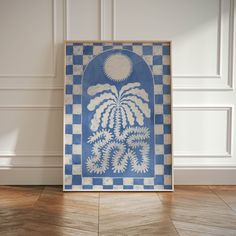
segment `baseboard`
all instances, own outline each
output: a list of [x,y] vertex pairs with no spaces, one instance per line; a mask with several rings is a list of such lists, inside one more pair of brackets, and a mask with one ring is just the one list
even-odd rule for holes
[[54,167],[30,168],[32,167],[24,168],[18,167],[16,168],[1,168],[0,171],[0,185],[60,185],[62,184],[62,180],[63,174],[62,167]]
[[[32,168],[31,167],[25,168],[17,167],[19,168],[0,168],[0,185],[62,185],[62,167]],[[174,170],[174,184],[177,185],[236,185],[236,168],[196,168],[176,167]]]
[[201,168],[197,168],[175,167],[174,172],[174,179],[175,185],[236,185],[236,168],[217,168],[213,167],[205,168],[207,167]]

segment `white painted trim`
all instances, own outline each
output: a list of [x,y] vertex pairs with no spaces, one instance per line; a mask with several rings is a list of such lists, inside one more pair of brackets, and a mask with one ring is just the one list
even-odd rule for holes
[[112,0],[112,40],[116,40],[116,15],[117,9],[116,11],[117,5],[117,4],[116,0]]
[[223,15],[222,8],[222,0],[219,0],[219,4],[218,21],[218,26],[217,39],[217,43],[218,47],[217,48],[217,75],[220,75],[221,78],[222,74],[222,13]]
[[27,106],[29,105],[4,105],[6,106],[0,105],[0,110],[59,110],[63,111],[63,106],[59,106],[41,105]]
[[53,73],[51,74],[0,74],[0,79],[5,78],[31,78],[29,79],[34,78],[56,78],[56,26],[57,28],[56,21],[56,0],[52,0],[52,46],[52,57]]
[[54,165],[48,164],[40,165],[34,166],[36,165],[23,165],[25,164],[17,165],[1,165],[1,162],[0,165],[0,172],[3,169],[7,169],[22,168],[34,168],[32,169],[39,168],[62,168],[62,167],[61,163],[60,165],[52,164]]
[[39,168],[43,167],[47,168],[52,167],[59,168],[57,167],[62,167],[62,155],[58,156],[45,156],[41,155],[43,156],[18,156],[13,158],[10,156],[1,156],[0,161],[0,169],[7,168]]
[[192,165],[186,164],[182,164],[180,165],[175,165],[174,169],[176,170],[179,169],[184,170],[201,169],[210,169],[208,170],[215,169],[225,170],[230,169],[235,169],[236,171],[236,164],[228,165],[222,164],[224,165],[220,164],[211,164],[205,165],[207,164],[201,165]]
[[236,43],[235,39],[236,29],[235,30],[236,24],[236,20],[235,13],[236,9],[235,4],[235,0],[230,0],[230,8],[229,27],[229,42],[228,53],[229,58],[228,73],[228,86],[233,89],[234,89],[234,70],[235,52],[235,43]]
[[[32,158],[37,157],[57,157],[62,158],[63,154],[61,151],[61,153],[55,152],[47,153],[41,152],[43,153],[21,153],[5,152],[1,152],[0,155],[0,157],[12,157],[17,158],[24,157],[28,157]],[[1,163],[1,159],[0,161]]]
[[56,15],[57,17],[56,6],[56,1],[54,0],[52,0],[52,10],[53,8],[52,13],[52,44],[53,42],[52,51],[52,58],[53,74],[49,77],[51,77],[55,79],[56,77],[56,70],[57,66],[56,63],[57,52],[56,41],[57,24],[57,20]]
[[62,166],[63,165],[57,165],[53,164],[55,165],[47,165],[49,166],[44,165],[40,165],[34,166],[35,165],[19,166],[14,166],[16,165],[12,166],[11,165],[7,166],[0,166],[0,173],[1,171],[2,170],[17,169],[23,169],[21,168],[28,169],[39,169],[43,168],[41,169],[54,168],[60,168],[61,170]]
[[186,74],[182,75],[180,74],[176,74],[172,76],[174,77],[172,78],[190,79],[188,78],[193,79],[191,78],[196,79],[219,79],[223,76],[219,75],[202,75]]
[[182,92],[187,91],[187,92],[190,91],[233,91],[234,89],[234,88],[227,85],[222,85],[224,86],[216,87],[209,87],[211,86],[203,87],[197,87],[181,86],[176,86],[172,89],[175,91],[184,91]]
[[29,79],[34,78],[54,78],[55,76],[55,74],[0,74],[0,78],[31,78]]
[[175,173],[175,184],[178,185],[235,185],[236,183],[236,166],[231,166],[233,167],[218,167],[220,168],[213,167],[209,167],[205,168],[201,167],[175,167],[174,171]]
[[63,7],[64,7],[63,12],[63,34],[64,40],[68,40],[68,0],[63,0],[63,4],[64,2]]
[[42,167],[36,168],[13,168],[9,167],[7,168],[0,168],[0,185],[61,185],[62,183],[62,167],[52,167],[44,168],[46,167],[40,168]]
[[105,15],[105,2],[104,0],[100,0],[100,40],[104,40],[105,38],[105,20],[106,22]]
[[210,153],[199,154],[187,153],[180,153],[174,154],[172,155],[176,158],[197,158],[195,157],[200,158],[230,158],[233,156],[227,152],[227,153],[212,154]]
[[182,153],[174,154],[173,155],[178,158],[181,157],[203,157],[201,158],[212,157],[212,158],[221,157],[228,158],[233,156],[232,150],[233,144],[233,128],[234,105],[232,104],[228,104],[224,105],[220,104],[222,105],[181,105],[173,106],[173,111],[227,111],[227,141],[226,146],[227,148],[226,153],[218,154],[205,153],[205,154]]
[[64,90],[64,88],[60,86],[50,87],[46,87],[47,86],[43,87],[0,87],[0,91],[3,90],[18,90],[22,91],[29,90]]

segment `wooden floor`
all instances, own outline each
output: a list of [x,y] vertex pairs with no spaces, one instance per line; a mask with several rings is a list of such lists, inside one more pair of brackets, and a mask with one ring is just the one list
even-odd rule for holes
[[220,186],[216,187],[212,186],[177,186],[174,193],[152,193],[148,192],[144,193],[74,193],[63,193],[61,187],[18,187],[2,186],[0,189],[0,236],[14,235],[27,236],[42,235],[46,236],[69,235],[100,235],[109,236],[128,235],[156,235],[165,236],[169,235],[192,236],[208,236],[213,235],[236,236],[236,186]]

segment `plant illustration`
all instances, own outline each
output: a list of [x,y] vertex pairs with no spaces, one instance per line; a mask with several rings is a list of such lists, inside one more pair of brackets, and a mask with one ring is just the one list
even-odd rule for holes
[[118,92],[116,86],[108,84],[98,84],[94,86],[90,86],[86,92],[92,97],[87,107],[88,110],[94,113],[91,120],[90,128],[94,133],[89,137],[88,142],[93,145],[92,152],[92,156],[87,158],[87,168],[89,172],[99,174],[105,173],[110,167],[111,162],[111,168],[114,173],[121,173],[126,170],[129,162],[131,166],[131,171],[138,173],[144,173],[148,171],[149,165],[149,146],[148,142],[150,137],[150,132],[148,128],[144,126],[145,122],[145,118],[150,118],[151,112],[148,104],[149,100],[147,92],[141,88],[139,82],[125,84]]

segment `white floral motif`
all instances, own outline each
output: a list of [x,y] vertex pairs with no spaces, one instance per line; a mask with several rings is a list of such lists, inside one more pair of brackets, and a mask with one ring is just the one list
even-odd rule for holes
[[92,152],[93,157],[87,157],[87,168],[89,172],[99,174],[105,173],[109,168],[109,160],[111,157],[112,171],[115,173],[123,173],[127,168],[128,162],[130,161],[132,171],[136,173],[144,173],[148,171],[149,165],[149,146],[148,141],[150,137],[150,133],[148,127],[143,127],[145,117],[150,119],[151,113],[148,104],[149,100],[147,92],[141,88],[139,82],[125,84],[119,92],[115,86],[108,84],[99,84],[89,87],[87,92],[92,98],[86,108],[90,111],[95,111],[91,121],[90,129],[96,133],[90,136],[88,142],[93,145]]

